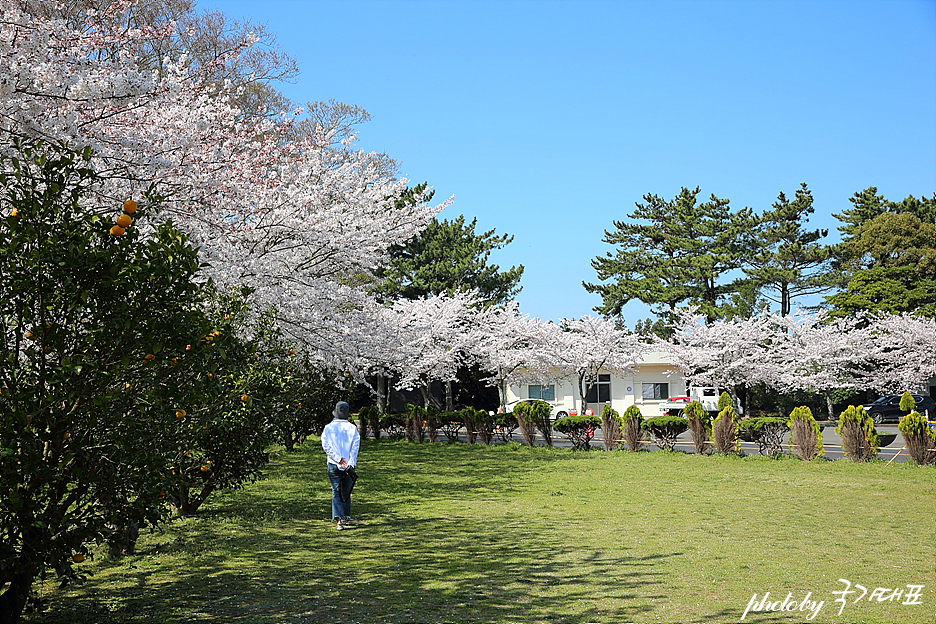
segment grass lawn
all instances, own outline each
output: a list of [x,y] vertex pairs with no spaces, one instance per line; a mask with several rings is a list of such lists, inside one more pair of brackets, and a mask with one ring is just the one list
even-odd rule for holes
[[[85,585],[58,590],[52,578],[41,586],[47,612],[27,616],[26,622],[129,623],[222,622],[226,623],[539,622],[597,623],[652,622],[707,623],[738,622],[753,595],[770,591],[770,602],[807,597],[826,602],[813,622],[936,623],[936,470],[898,463],[857,465],[847,461],[806,463],[787,459],[708,457],[665,452],[580,452],[513,445],[421,444],[365,441],[360,456],[358,485],[351,502],[355,525],[340,533],[329,523],[330,497],[323,454],[315,439],[295,453],[278,455],[266,471],[267,478],[242,490],[218,494],[193,518],[181,518],[142,538],[136,555],[113,562],[102,554],[81,566],[93,575]],[[925,586],[916,605],[904,605],[905,598],[882,602],[867,600],[876,587],[905,589],[908,584]],[[839,609],[840,578],[868,587],[868,597]],[[805,622],[809,614],[749,612],[744,622]]]

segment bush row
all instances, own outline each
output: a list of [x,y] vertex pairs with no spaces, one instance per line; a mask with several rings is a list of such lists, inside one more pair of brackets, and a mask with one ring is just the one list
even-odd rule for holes
[[[407,413],[381,415],[376,407],[364,408],[358,416],[363,437],[370,432],[379,439],[382,429],[389,437],[419,442],[425,440],[436,441],[439,430],[450,440],[456,440],[462,429],[472,445],[479,438],[483,444],[491,444],[497,436],[504,442],[511,441],[518,430],[523,444],[532,446],[538,432],[549,447],[553,445],[553,432],[558,431],[569,439],[575,449],[589,450],[598,427],[602,430],[602,440],[605,450],[615,450],[622,446],[636,452],[643,444],[651,443],[664,450],[674,450],[679,435],[690,430],[696,452],[705,453],[712,449],[719,454],[741,454],[741,442],[757,443],[759,454],[771,456],[783,453],[785,435],[789,433],[789,452],[807,462],[824,454],[822,431],[808,407],[801,406],[794,409],[788,418],[777,417],[737,418],[728,393],[723,393],[719,401],[720,412],[713,420],[697,401],[689,403],[684,411],[685,416],[662,416],[643,419],[638,406],[630,406],[622,416],[608,405],[604,406],[601,416],[568,416],[550,422],[550,405],[543,401],[517,404],[512,413],[493,414],[469,407],[457,412],[444,412],[407,405]],[[861,406],[852,406],[840,414],[835,432],[841,436],[844,454],[855,462],[872,460],[879,452],[880,440],[872,421]],[[936,433],[919,413],[912,411],[899,422],[909,456],[918,464],[936,464]],[[901,401],[902,409],[911,410],[915,406],[908,392]]]

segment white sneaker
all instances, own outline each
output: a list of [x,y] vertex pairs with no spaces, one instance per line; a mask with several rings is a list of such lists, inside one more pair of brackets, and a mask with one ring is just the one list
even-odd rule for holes
[[342,530],[345,528],[343,519],[339,518],[337,521],[336,525],[336,529],[338,530]]

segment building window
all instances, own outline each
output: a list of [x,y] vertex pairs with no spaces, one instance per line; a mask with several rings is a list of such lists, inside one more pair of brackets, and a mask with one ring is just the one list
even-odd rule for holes
[[603,403],[611,401],[611,374],[599,374],[597,381],[589,390],[585,400],[588,403]]
[[642,397],[646,400],[664,400],[669,398],[669,394],[668,383],[642,383]]
[[537,399],[547,401],[555,401],[555,385],[528,385],[528,395],[529,399]]

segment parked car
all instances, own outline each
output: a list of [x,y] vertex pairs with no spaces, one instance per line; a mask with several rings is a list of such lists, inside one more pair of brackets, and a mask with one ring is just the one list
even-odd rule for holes
[[[551,408],[550,418],[554,421],[561,418],[568,416],[570,411],[575,411],[573,410],[567,410],[562,406],[550,404]],[[507,409],[512,411],[514,406],[518,403],[526,403],[531,404],[539,400],[537,399],[523,399],[518,401],[512,402],[507,404]]]
[[[898,421],[909,412],[900,410],[899,404],[902,395],[893,395],[880,398],[864,408],[875,424],[880,424],[889,421]],[[936,402],[929,396],[917,394],[911,394],[916,404],[915,410],[931,421],[936,419]]]

